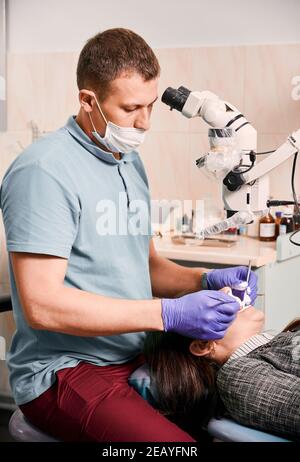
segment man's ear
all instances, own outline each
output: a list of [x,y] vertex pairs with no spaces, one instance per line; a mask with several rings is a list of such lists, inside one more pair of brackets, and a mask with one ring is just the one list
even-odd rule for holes
[[214,342],[212,341],[206,342],[199,340],[193,340],[189,346],[190,353],[196,356],[208,356],[214,349]]
[[85,112],[92,112],[93,108],[94,100],[94,94],[92,91],[83,89],[85,90],[79,90],[79,99],[80,105]]

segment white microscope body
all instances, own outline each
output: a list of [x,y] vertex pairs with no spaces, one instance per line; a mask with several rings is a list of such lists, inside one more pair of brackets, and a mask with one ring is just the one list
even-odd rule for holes
[[[242,151],[242,158],[251,159],[251,153],[255,154],[257,150],[257,132],[238,109],[230,103],[222,100],[216,95],[209,91],[190,91],[184,87],[180,87],[176,90],[168,87],[162,97],[162,101],[169,105],[171,109],[175,108],[188,118],[200,117],[213,128],[230,128],[234,131],[239,146]],[[269,195],[269,180],[268,173],[297,152],[300,148],[300,128],[287,138],[286,142],[266,158],[258,163],[252,162],[252,167],[246,171],[236,168],[227,174],[223,181],[223,200],[225,208],[228,212],[246,211],[257,212],[265,210]]]

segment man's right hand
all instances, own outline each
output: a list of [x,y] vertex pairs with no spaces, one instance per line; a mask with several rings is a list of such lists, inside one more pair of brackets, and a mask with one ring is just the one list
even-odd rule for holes
[[207,340],[214,340],[223,338],[227,329],[234,319],[240,308],[240,304],[230,296],[223,292],[211,290],[202,290],[173,299],[161,299],[162,309],[162,318],[165,332],[173,332],[196,339]]

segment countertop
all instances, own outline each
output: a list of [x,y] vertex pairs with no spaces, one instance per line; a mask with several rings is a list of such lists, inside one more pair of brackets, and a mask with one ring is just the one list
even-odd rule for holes
[[262,242],[257,238],[245,236],[237,236],[236,242],[230,247],[221,247],[181,244],[173,243],[170,236],[165,235],[162,237],[154,237],[153,240],[157,251],[160,256],[170,259],[179,260],[199,262],[215,263],[227,265],[248,265],[250,258],[254,267],[260,267],[268,263],[276,261],[277,252],[276,251],[276,242]]

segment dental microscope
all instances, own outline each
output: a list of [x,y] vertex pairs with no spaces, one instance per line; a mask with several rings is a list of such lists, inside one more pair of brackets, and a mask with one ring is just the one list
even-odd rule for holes
[[[257,132],[241,112],[229,102],[221,100],[217,95],[209,91],[191,91],[181,85],[177,90],[169,86],[164,92],[161,99],[163,103],[167,104],[171,110],[175,109],[188,118],[200,117],[210,126],[209,135],[212,147],[217,147],[199,158],[196,162],[198,167],[208,170],[217,180],[222,181],[222,196],[225,210],[228,218],[238,212],[247,211],[255,214],[265,210],[270,206],[288,205],[295,204],[298,214],[300,213],[294,186],[294,180],[295,166],[300,145],[300,129],[292,133],[282,145],[276,150],[263,153],[257,153]],[[268,173],[291,156],[295,156],[292,177],[292,187],[294,201],[269,201],[269,182]],[[265,158],[257,163],[258,154],[270,154]],[[236,144],[230,142],[234,137]],[[217,141],[221,141],[219,147]]]

